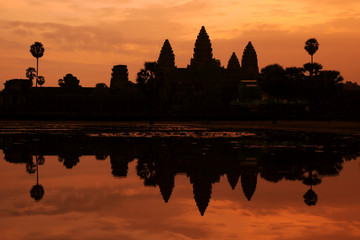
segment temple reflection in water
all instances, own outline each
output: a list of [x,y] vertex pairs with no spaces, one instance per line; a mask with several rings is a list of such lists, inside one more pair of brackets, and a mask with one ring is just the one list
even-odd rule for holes
[[299,181],[308,187],[308,191],[303,194],[304,202],[310,206],[316,204],[318,197],[315,191],[316,185],[321,184],[322,177],[339,175],[345,159],[350,160],[359,155],[356,142],[351,139],[330,138],[318,134],[311,136],[289,137],[286,143],[279,140],[272,140],[268,142],[266,138],[258,137],[227,138],[192,138],[186,137],[160,138],[134,138],[74,136],[37,134],[36,139],[31,135],[9,135],[0,137],[0,147],[3,151],[5,160],[10,163],[24,164],[24,171],[37,175],[36,183],[30,191],[30,196],[36,200],[42,199],[46,190],[46,183],[42,184],[38,177],[41,170],[41,165],[46,164],[46,156],[57,156],[60,163],[67,169],[73,169],[80,163],[80,156],[94,155],[96,159],[110,161],[111,167],[108,172],[117,178],[127,177],[129,163],[137,160],[136,173],[143,181],[145,186],[159,187],[160,193],[166,204],[170,199],[175,186],[175,176],[179,174],[186,174],[192,184],[194,200],[202,216],[209,205],[214,184],[218,183],[221,176],[226,176],[228,182],[232,189],[241,188],[245,197],[249,201],[256,196],[258,177],[274,183],[284,180]]

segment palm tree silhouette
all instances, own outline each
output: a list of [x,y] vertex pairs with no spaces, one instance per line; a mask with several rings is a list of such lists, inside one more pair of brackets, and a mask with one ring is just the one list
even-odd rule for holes
[[[37,42],[35,42],[32,46],[31,44],[30,50],[31,54],[37,59],[37,64],[36,75],[36,79],[38,79],[38,71],[39,73],[38,66],[38,62],[39,58],[43,56],[44,52],[44,48],[42,44],[43,43]],[[36,80],[36,88],[38,82]]]
[[321,64],[314,62],[316,63],[307,63],[303,65],[305,71],[310,73],[309,74],[310,76],[317,75],[319,74],[321,69],[323,68]]
[[42,76],[38,76],[37,81],[37,82],[41,87],[45,82],[45,78]]
[[154,103],[156,95],[159,91],[159,76],[156,62],[145,62],[144,67],[144,68],[140,70],[137,74],[137,78],[136,80],[137,84],[143,92],[147,98],[149,123],[153,124]]
[[62,78],[58,80],[58,84],[60,87],[64,87],[65,86],[65,82],[63,78]]
[[33,80],[36,76],[35,72],[36,74],[36,72],[35,68],[31,67],[30,67],[26,69],[26,76],[29,80],[33,81]]
[[318,49],[319,48],[319,44],[315,38],[310,38],[312,39],[308,39],[305,43],[305,47],[304,48],[309,54],[310,56],[311,54],[311,63],[313,63],[313,56]]

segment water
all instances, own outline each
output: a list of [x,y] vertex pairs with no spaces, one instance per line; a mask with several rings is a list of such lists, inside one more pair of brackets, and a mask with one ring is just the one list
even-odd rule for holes
[[120,126],[110,124],[106,126],[75,124],[51,124],[34,126],[21,124],[2,128],[0,138],[0,193],[0,227],[1,239],[360,239],[360,194],[358,190],[360,177],[359,146],[360,139],[354,135],[276,131],[207,128],[202,126],[176,125],[157,125],[150,128],[145,125]]

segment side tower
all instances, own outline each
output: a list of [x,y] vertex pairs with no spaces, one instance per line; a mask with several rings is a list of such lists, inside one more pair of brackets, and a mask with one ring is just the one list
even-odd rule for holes
[[232,101],[238,99],[239,97],[239,84],[241,83],[242,77],[242,70],[238,59],[235,53],[236,52],[233,52],[228,62],[226,73],[223,83],[223,100],[225,105],[229,106]]
[[251,42],[249,42],[245,48],[243,54],[242,59],[242,63],[241,63],[244,76],[245,79],[250,79],[252,80],[257,79],[259,72],[257,56],[256,52]]
[[168,39],[166,39],[160,52],[160,54],[157,62],[158,66],[158,68],[164,71],[170,71],[174,69],[175,67],[175,56],[173,52],[172,48]]
[[110,84],[110,88],[113,89],[118,89],[128,83],[128,72],[127,65],[114,65],[112,69],[112,76]]
[[235,53],[236,52],[233,52],[228,62],[227,69],[229,72],[234,73],[240,73],[241,69],[241,67],[238,59]]

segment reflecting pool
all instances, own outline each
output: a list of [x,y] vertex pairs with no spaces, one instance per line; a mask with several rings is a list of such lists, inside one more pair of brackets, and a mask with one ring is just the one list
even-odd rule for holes
[[1,239],[308,239],[360,239],[360,194],[359,190],[360,174],[360,137],[356,135],[262,130],[221,129],[181,125],[159,125],[155,127],[108,125],[104,127],[93,125],[54,124],[38,127],[21,126],[2,127],[0,137],[0,193],[0,227]]

